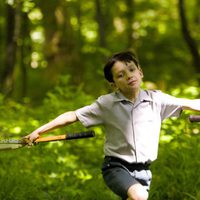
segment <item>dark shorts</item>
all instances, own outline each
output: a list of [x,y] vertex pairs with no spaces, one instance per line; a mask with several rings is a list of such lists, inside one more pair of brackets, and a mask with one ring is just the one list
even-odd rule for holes
[[125,200],[128,198],[127,193],[129,187],[137,183],[141,184],[145,187],[148,192],[149,190],[150,185],[152,177],[152,176],[151,172],[149,168],[149,164],[145,164],[135,163],[131,164],[124,161],[118,158],[106,156],[103,163],[102,168],[102,173],[104,180],[106,184],[112,191],[123,199]]

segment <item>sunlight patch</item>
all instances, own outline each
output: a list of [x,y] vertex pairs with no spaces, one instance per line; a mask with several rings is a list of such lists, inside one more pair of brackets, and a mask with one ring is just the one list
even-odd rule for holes
[[92,179],[92,175],[87,172],[89,171],[85,170],[76,170],[78,171],[74,171],[74,175],[78,177],[77,178],[81,179],[83,182],[87,180],[88,180]]
[[21,127],[17,126],[13,128],[9,131],[12,133],[18,134],[21,133],[22,130]]
[[160,141],[163,142],[167,143],[171,142],[171,141],[173,138],[173,136],[167,135],[163,135],[160,137]]

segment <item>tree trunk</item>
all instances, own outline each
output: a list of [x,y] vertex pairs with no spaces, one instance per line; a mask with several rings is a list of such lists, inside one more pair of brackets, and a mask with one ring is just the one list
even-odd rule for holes
[[193,64],[198,75],[197,77],[198,81],[199,85],[200,83],[200,55],[198,51],[198,47],[195,41],[192,37],[190,33],[190,31],[188,27],[188,23],[186,17],[185,11],[184,0],[179,0],[179,5],[178,3],[179,8],[179,12],[181,24],[182,33],[186,43],[189,49],[193,60]]
[[[45,1],[39,1],[37,5],[41,8],[43,15],[43,24],[45,33],[44,55],[48,64],[46,69],[42,77],[49,86],[54,85],[57,81],[60,75],[66,74],[70,74],[72,83],[79,83],[81,77],[83,73],[80,72],[84,71],[83,65],[79,68],[73,66],[80,66],[79,53],[76,48],[77,41],[74,32],[70,19],[71,19],[70,12],[69,2],[59,1],[55,1],[47,5]],[[77,12],[79,12],[79,17],[81,18],[81,3],[77,7]],[[82,47],[78,46],[79,50]]]
[[14,71],[16,59],[17,45],[17,40],[19,36],[20,30],[20,17],[21,5],[19,1],[16,2],[16,7],[15,9],[11,6],[7,4],[7,33],[6,44],[5,55],[6,53],[5,60],[5,67],[3,70],[1,77],[1,90],[4,94],[9,95],[10,95],[13,90],[14,84]]
[[[27,70],[27,66],[30,66],[30,59],[31,51],[29,31],[29,20],[27,16],[27,13],[24,13],[22,16],[22,22],[23,22],[21,26],[21,37],[24,38],[22,42],[22,44],[20,50],[20,64],[21,80],[20,78],[21,83],[20,87],[21,91],[20,97],[25,97],[27,94],[28,76]],[[27,42],[28,41],[30,42]]]
[[127,48],[133,48],[134,46],[133,30],[133,26],[134,10],[134,0],[127,0],[125,1],[127,8],[126,16],[127,22],[127,26],[126,30],[127,34]]
[[105,48],[106,46],[105,36],[105,32],[104,28],[105,29],[103,17],[102,11],[101,7],[100,0],[96,0],[95,3],[96,1],[96,17],[98,24],[99,39],[100,43],[100,47],[101,47]]

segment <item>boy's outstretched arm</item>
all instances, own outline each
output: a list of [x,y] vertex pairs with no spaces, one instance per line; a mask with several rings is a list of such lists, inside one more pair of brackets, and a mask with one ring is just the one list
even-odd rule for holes
[[184,103],[183,110],[187,110],[200,111],[200,99],[196,99],[192,100],[185,99],[184,101],[186,101]]
[[74,122],[78,121],[78,119],[74,111],[70,111],[65,113],[64,113],[60,115],[51,121],[49,123],[45,124],[34,131],[30,134],[24,137],[27,139],[27,140],[30,145],[34,140],[35,140],[40,137],[40,135],[46,132],[48,132],[52,130],[60,127],[65,126]]

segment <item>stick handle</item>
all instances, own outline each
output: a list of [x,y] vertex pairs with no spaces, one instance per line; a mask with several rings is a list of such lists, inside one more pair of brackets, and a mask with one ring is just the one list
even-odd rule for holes
[[95,134],[94,131],[84,131],[86,132],[71,133],[67,133],[63,135],[52,136],[40,138],[36,139],[34,143],[38,144],[36,143],[47,142],[55,141],[68,140],[74,139],[87,138],[94,137]]
[[192,122],[200,122],[200,115],[190,115],[189,117],[189,121]]

